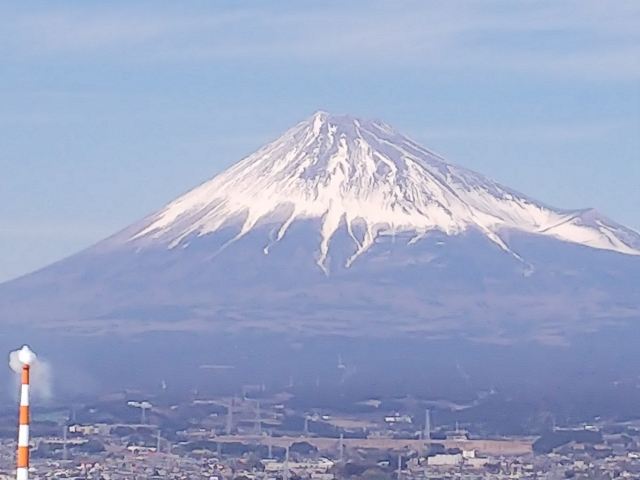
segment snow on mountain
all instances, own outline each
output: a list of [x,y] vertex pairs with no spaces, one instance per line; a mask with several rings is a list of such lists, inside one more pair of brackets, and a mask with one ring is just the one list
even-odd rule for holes
[[[410,232],[413,236],[411,243],[417,242],[431,231],[438,230],[450,235],[457,235],[469,229],[477,229],[503,249],[518,257],[503,239],[505,231],[510,229],[631,255],[640,255],[640,234],[615,223],[592,210],[564,211],[546,206],[498,184],[479,174],[452,164],[381,122],[318,112],[272,142],[205,183],[177,199],[152,216],[125,241],[138,244],[163,242],[168,248],[187,247],[193,239],[214,232],[234,222],[240,222],[239,232],[231,243],[261,224],[272,223],[277,228],[273,243],[281,240],[294,221],[304,219],[319,219],[321,224],[318,248],[318,266],[328,273],[326,262],[332,237],[344,224],[356,247],[356,252],[347,260],[346,267],[370,248],[378,236]],[[268,255],[271,244],[266,239],[263,252]]]

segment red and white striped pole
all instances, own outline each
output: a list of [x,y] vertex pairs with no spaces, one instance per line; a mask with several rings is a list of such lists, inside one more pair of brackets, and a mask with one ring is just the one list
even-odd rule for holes
[[29,409],[30,365],[23,363],[22,373],[19,419],[18,450],[17,453],[17,480],[28,480],[29,458]]
[[29,420],[30,414],[29,410],[30,390],[30,366],[34,359],[34,354],[25,346],[19,353],[18,357],[22,365],[20,401],[18,441],[17,462],[17,480],[28,480],[29,460]]

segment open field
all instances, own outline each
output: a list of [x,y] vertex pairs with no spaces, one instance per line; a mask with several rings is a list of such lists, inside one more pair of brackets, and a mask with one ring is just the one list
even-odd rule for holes
[[[465,450],[476,450],[481,454],[504,455],[520,455],[530,453],[532,449],[532,442],[523,440],[438,440],[432,443],[444,444],[446,448],[459,448]],[[231,442],[256,443],[281,447],[285,447],[293,443],[304,441],[320,449],[337,448],[339,440],[334,438],[312,437],[279,437],[257,436],[218,436],[211,439],[218,442]],[[398,450],[408,448],[414,450],[421,450],[425,448],[428,442],[416,440],[381,438],[369,438],[365,439],[343,439],[344,445],[348,448],[377,449],[384,450]]]

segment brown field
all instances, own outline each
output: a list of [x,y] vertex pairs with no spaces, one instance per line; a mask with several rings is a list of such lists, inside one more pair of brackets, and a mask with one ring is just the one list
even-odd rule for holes
[[357,429],[361,428],[363,429],[370,428],[376,426],[375,423],[367,421],[351,419],[336,418],[332,418],[327,421],[328,425],[329,424],[339,428],[350,429]]
[[[520,455],[530,453],[532,449],[532,442],[523,440],[438,440],[432,442],[442,444],[449,448],[459,448],[465,450],[476,450],[480,453],[496,455]],[[326,449],[337,448],[339,440],[333,438],[303,437],[278,437],[256,436],[235,436],[219,436],[211,439],[215,441],[225,442],[260,443],[266,445],[278,446],[283,448],[296,442],[306,441],[320,449]],[[343,439],[344,445],[348,448],[375,449],[385,450],[389,449],[394,450],[409,449],[418,451],[424,449],[427,443],[426,441],[382,438],[369,438],[365,439]]]

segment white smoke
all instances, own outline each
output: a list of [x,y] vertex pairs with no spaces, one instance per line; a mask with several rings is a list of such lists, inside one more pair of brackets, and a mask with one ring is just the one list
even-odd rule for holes
[[30,365],[30,374],[31,392],[34,398],[44,400],[49,400],[52,396],[52,376],[50,364],[38,358],[34,352],[25,344],[22,349],[10,352],[9,357],[9,366],[16,375],[16,383],[19,384],[23,365],[27,364]]

